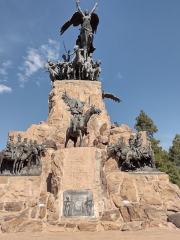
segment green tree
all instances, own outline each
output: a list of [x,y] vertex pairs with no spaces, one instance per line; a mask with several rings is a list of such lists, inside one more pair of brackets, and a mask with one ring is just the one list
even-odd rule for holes
[[115,127],[119,127],[119,124],[116,122],[113,123],[117,126]]
[[134,127],[138,132],[141,131],[147,131],[147,135],[151,138],[153,138],[153,134],[157,132],[158,131],[157,127],[154,123],[151,118],[148,117],[143,110],[141,110],[139,116],[134,119],[138,122],[134,125]]
[[180,167],[180,135],[176,134],[174,139],[172,143],[173,143],[173,147],[172,145],[169,149],[169,155],[170,161],[175,163],[176,165]]
[[169,160],[171,164],[169,168],[169,172],[170,180],[174,183],[178,185],[180,188],[180,135],[176,134],[174,139],[172,143],[173,144],[169,149]]

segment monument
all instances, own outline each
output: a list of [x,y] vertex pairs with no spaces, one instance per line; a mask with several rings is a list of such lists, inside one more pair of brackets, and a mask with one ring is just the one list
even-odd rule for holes
[[[93,41],[99,22],[99,17],[95,12],[97,5],[96,3],[91,12],[81,10],[79,0],[76,3],[78,10],[60,29],[61,36],[71,25],[75,27],[80,25],[80,33],[75,41],[74,52],[66,51],[67,55],[63,54],[63,60],[53,64],[49,58],[45,65],[52,83],[52,89],[49,95],[49,114],[46,122],[41,122],[37,125],[33,124],[24,132],[10,131],[6,148],[0,152],[0,222],[2,232],[33,232],[48,231],[52,232],[71,231],[96,231],[119,230],[124,231],[154,228],[163,229],[175,229],[177,225],[170,222],[172,213],[177,214],[180,210],[180,189],[169,181],[168,175],[157,171],[155,165],[155,159],[150,140],[145,132],[136,133],[123,123],[120,127],[111,124],[103,99],[109,98],[120,104],[120,99],[112,94],[103,92],[98,78],[101,72],[101,60],[94,61],[92,57],[95,50]],[[71,61],[70,55],[74,55]]]

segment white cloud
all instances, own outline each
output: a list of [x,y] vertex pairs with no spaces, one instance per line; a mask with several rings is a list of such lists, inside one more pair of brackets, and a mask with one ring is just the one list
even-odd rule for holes
[[12,61],[10,60],[5,61],[2,65],[3,67],[8,68],[12,66]]
[[120,71],[117,76],[118,78],[122,78]]
[[48,44],[44,44],[39,47],[38,49],[33,48],[29,48],[28,47],[27,54],[24,58],[24,62],[22,64],[19,68],[22,72],[23,73],[18,73],[19,80],[20,84],[20,87],[24,87],[24,83],[29,80],[27,79],[30,77],[34,74],[40,69],[44,67],[44,65],[48,58],[51,60],[58,60],[59,56],[60,45],[59,44],[57,41],[50,39],[48,40]]
[[7,93],[11,93],[12,91],[12,89],[11,88],[4,85],[1,85],[0,83],[0,92],[1,94],[5,92]]
[[24,83],[28,81],[27,78],[26,78],[20,73],[17,74],[17,75],[19,79],[20,87],[20,88],[24,88]]
[[4,79],[0,79],[0,82],[7,82],[6,76]]
[[8,75],[7,69],[11,67],[12,65],[12,61],[10,60],[5,61],[2,65],[2,68],[0,68],[0,74],[3,75]]
[[6,70],[7,69],[1,68],[0,70],[0,74],[5,75],[7,75],[8,74]]
[[38,81],[34,82],[40,87],[40,82]]

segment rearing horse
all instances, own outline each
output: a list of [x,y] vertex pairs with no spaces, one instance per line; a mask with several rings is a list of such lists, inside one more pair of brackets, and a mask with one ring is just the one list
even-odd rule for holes
[[66,136],[65,149],[67,146],[67,144],[70,138],[74,143],[74,147],[76,147],[77,139],[79,136],[80,138],[80,147],[83,147],[83,137],[84,135],[87,131],[87,124],[90,119],[90,117],[94,114],[98,114],[98,116],[101,112],[102,111],[98,108],[94,106],[90,106],[92,107],[85,112],[85,113],[77,123],[75,126],[77,130],[75,131],[73,131],[73,127],[72,125],[67,129]]

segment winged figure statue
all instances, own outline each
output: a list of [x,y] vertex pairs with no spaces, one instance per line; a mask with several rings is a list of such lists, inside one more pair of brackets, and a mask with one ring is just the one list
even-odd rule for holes
[[99,18],[97,14],[95,13],[94,12],[98,5],[97,2],[91,12],[89,13],[90,12],[86,9],[84,13],[82,11],[80,7],[79,1],[76,2],[76,3],[78,10],[78,11],[74,13],[70,19],[61,27],[60,31],[60,35],[61,35],[72,25],[75,27],[80,25],[81,24],[80,34],[76,42],[76,45],[79,45],[79,47],[84,49],[84,55],[85,61],[91,52],[92,54],[95,49],[93,45],[94,32],[95,33],[96,33],[98,24],[99,24]]
[[65,91],[62,96],[62,98],[69,108],[69,112],[70,111],[72,115],[77,114],[82,114],[82,108],[84,107],[86,103],[76,98],[70,98],[66,93]]
[[116,102],[120,103],[121,102],[123,101],[121,100],[112,94],[108,93],[105,93],[103,90],[102,92],[102,98],[104,99],[105,98],[109,98]]

